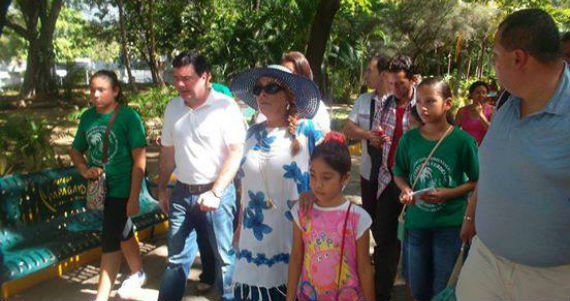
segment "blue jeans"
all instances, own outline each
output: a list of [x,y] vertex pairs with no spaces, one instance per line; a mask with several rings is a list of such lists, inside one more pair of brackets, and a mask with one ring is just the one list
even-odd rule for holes
[[214,286],[220,293],[223,300],[233,300],[233,293],[231,286],[231,279],[233,272],[235,257],[232,251],[233,227],[233,220],[236,213],[235,192],[235,187],[231,185],[227,187],[223,195],[218,209],[210,212],[202,212],[197,203],[199,195],[190,193],[178,182],[172,194],[169,212],[169,219],[170,225],[168,235],[168,265],[161,281],[158,300],[181,300],[184,294],[186,283],[190,269],[198,250],[197,242],[198,236],[207,238],[201,240],[209,243],[213,254],[215,270]]
[[404,250],[406,253],[404,257],[406,272],[406,276],[412,297],[417,300],[431,300],[433,296],[437,294],[446,287],[449,278],[461,247],[461,241],[459,235],[460,231],[460,227],[450,227],[448,228],[441,228],[419,229],[407,230]]

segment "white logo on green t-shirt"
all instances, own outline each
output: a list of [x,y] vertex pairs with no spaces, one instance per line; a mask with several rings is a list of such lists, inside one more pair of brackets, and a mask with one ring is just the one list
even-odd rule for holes
[[[424,168],[419,176],[418,182],[415,188],[416,191],[422,189],[433,187],[437,188],[440,187],[450,187],[451,173],[451,168],[442,160],[436,157],[432,157],[425,168]],[[435,212],[439,211],[444,207],[445,203],[427,203],[419,199],[416,204],[419,209],[429,212]],[[414,174],[417,174],[426,158],[425,157],[414,162]]]
[[[100,125],[89,128],[86,133],[87,140],[89,145],[89,158],[92,163],[99,166],[103,165],[102,161],[103,157],[103,141],[105,133],[107,126]],[[116,136],[112,130],[109,134],[108,143],[108,149],[107,153],[108,157],[107,161],[111,161],[116,154],[118,150],[118,141]]]

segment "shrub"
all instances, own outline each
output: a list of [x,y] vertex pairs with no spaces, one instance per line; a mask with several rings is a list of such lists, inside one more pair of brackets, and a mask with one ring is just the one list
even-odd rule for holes
[[11,168],[15,171],[20,170],[31,172],[46,168],[52,168],[57,166],[57,160],[50,140],[53,129],[44,119],[35,120],[29,116],[19,115],[12,115],[0,129],[3,134],[2,141],[4,152],[7,156],[3,159],[4,169],[7,173]]
[[132,94],[127,97],[129,105],[139,112],[144,119],[150,119],[163,116],[166,106],[170,99],[171,99],[179,95],[173,87],[166,87],[162,88],[158,87],[152,87],[147,90],[142,91]]
[[70,100],[74,98],[73,89],[86,84],[86,77],[87,71],[84,67],[68,64],[69,67],[67,75],[64,77],[61,83],[61,88],[63,89],[63,93],[62,98],[66,100]]

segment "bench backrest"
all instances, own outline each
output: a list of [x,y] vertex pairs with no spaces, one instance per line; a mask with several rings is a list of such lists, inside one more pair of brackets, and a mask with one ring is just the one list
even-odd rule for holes
[[48,221],[57,217],[72,215],[85,211],[85,207],[86,180],[80,176],[75,168],[65,168],[61,169],[48,169],[33,173],[24,175],[13,175],[4,177],[0,177],[0,224],[10,226],[28,225]]

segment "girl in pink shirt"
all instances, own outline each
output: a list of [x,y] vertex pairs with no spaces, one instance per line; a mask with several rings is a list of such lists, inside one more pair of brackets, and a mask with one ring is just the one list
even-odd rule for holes
[[316,200],[308,210],[299,209],[299,203],[292,208],[293,222],[293,245],[290,257],[287,293],[287,300],[375,300],[373,274],[369,253],[369,228],[372,220],[365,210],[345,199],[342,193],[344,186],[348,183],[351,164],[350,156],[343,135],[331,131],[325,138],[324,142],[313,150],[310,163],[310,185]]
[[463,107],[458,110],[455,121],[456,125],[468,133],[476,139],[478,145],[480,145],[485,135],[490,124],[494,108],[487,103],[487,96],[488,88],[487,84],[481,81],[477,81],[472,84],[469,89],[469,93],[470,97],[473,101],[473,103]]

